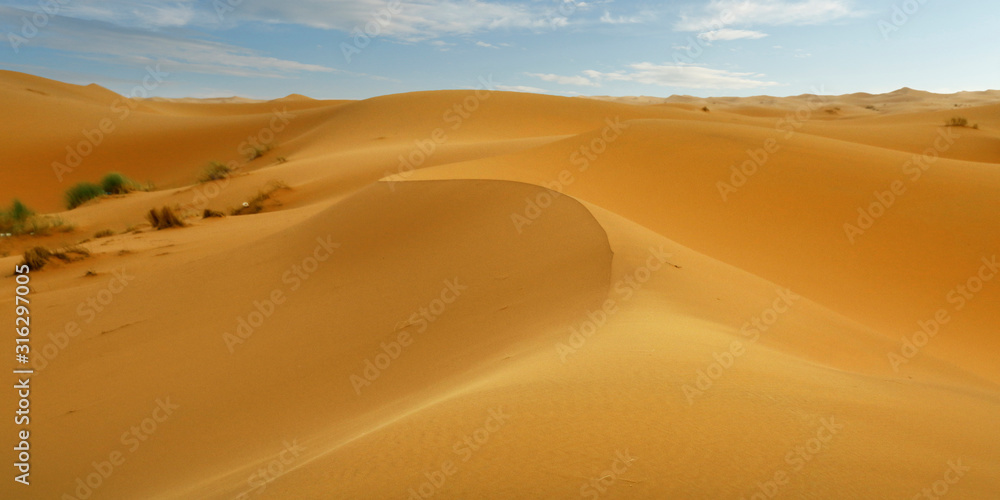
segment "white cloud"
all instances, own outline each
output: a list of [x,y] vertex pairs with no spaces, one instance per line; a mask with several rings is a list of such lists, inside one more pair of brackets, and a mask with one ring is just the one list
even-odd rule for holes
[[605,11],[599,20],[603,23],[612,24],[635,24],[644,22],[644,16],[639,15],[627,17],[623,16],[613,17],[609,11]]
[[760,79],[764,75],[742,72],[733,72],[690,64],[658,64],[643,62],[628,65],[628,69],[611,72],[602,72],[594,70],[586,70],[577,76],[563,76],[551,74],[528,73],[528,75],[547,81],[565,85],[601,86],[602,82],[628,82],[667,87],[703,89],[745,89],[775,86],[780,83]]
[[394,12],[389,10],[387,0],[300,0],[292,2],[281,0],[246,0],[230,14],[238,19],[271,23],[296,24],[322,29],[338,30],[349,34],[370,27],[369,35],[377,29],[379,35],[409,41],[420,41],[444,36],[465,35],[499,29],[539,29],[560,27],[568,24],[566,17],[559,14],[557,6],[549,2],[527,2],[511,3],[483,0],[414,0],[402,2]]
[[478,41],[474,44],[480,47],[489,48],[493,48],[495,49],[500,48],[495,45],[486,42],[480,41]]
[[[171,73],[185,71],[209,74],[218,74],[255,77],[286,78],[291,74],[299,72],[344,72],[320,65],[304,63],[266,56],[255,50],[214,41],[191,38],[187,33],[175,36],[170,31],[160,32],[121,27],[104,22],[62,17],[56,17],[46,28],[45,36],[39,36],[31,43],[51,49],[77,54],[77,58],[138,67],[153,64],[163,64],[163,70]],[[26,11],[0,6],[0,18],[25,15]]]
[[705,31],[718,30],[730,25],[749,26],[810,25],[825,23],[848,17],[859,17],[866,13],[854,8],[852,0],[711,0],[708,5],[693,14],[683,14],[674,27],[680,31]]
[[758,31],[731,29],[725,28],[717,30],[700,33],[697,37],[707,41],[728,41],[740,39],[758,39],[768,36],[768,34]]
[[502,85],[499,84],[495,85],[496,90],[517,92],[536,93],[549,93],[545,90],[540,88],[528,86],[514,85]]
[[535,77],[547,82],[551,82],[563,85],[592,86],[598,86],[599,84],[583,76],[564,76],[552,74],[526,73],[529,76]]

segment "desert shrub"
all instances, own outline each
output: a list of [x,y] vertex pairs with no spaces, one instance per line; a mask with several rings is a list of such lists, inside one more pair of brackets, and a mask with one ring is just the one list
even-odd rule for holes
[[271,145],[263,144],[265,145],[254,146],[249,150],[247,151],[246,155],[248,161],[252,161],[262,156],[271,149]]
[[105,175],[100,181],[100,185],[104,192],[108,194],[125,194],[139,188],[138,184],[128,178],[121,173],[113,172]]
[[874,111],[878,111],[877,110],[876,106],[872,105],[868,105],[864,108],[866,109]]
[[949,120],[946,124],[947,126],[964,127],[968,125],[968,120],[963,117],[954,117]]
[[7,214],[14,222],[20,223],[24,223],[31,217],[35,215],[35,212],[28,208],[24,203],[17,199],[14,199],[11,207]]
[[88,182],[80,182],[73,186],[66,192],[65,197],[66,204],[68,209],[73,209],[90,200],[96,198],[103,196],[105,193],[101,186]]
[[702,109],[703,112],[708,112],[711,110],[706,106],[705,105]]
[[272,181],[253,198],[243,203],[242,206],[231,210],[231,215],[242,215],[255,214],[261,212],[264,208],[264,203],[272,198],[273,193],[279,190],[285,189],[289,189],[287,185],[279,181]]
[[150,210],[146,217],[154,228],[158,230],[165,229],[172,227],[184,227],[185,225],[176,215],[170,207],[164,206],[158,213],[155,208]]
[[224,217],[225,215],[223,212],[212,210],[205,208],[203,214],[203,218],[205,218]]
[[202,182],[208,182],[216,180],[220,180],[229,177],[232,171],[230,167],[218,161],[214,161],[207,165],[203,170],[199,180]]
[[109,229],[105,229],[95,233],[94,238],[102,238],[112,236],[116,233],[113,230]]
[[23,260],[20,265],[28,265],[31,270],[36,271],[42,269],[47,262],[49,257],[51,256],[51,252],[45,247],[38,246],[26,250],[23,257]]
[[77,245],[65,247],[61,249],[53,251],[41,246],[34,247],[27,250],[24,254],[23,260],[20,265],[27,264],[31,270],[35,271],[40,270],[54,257],[65,262],[73,262],[78,261],[90,256],[90,252],[85,248]]
[[38,215],[19,200],[15,199],[9,209],[0,211],[0,233],[8,233],[12,235],[21,235],[25,234],[38,235],[48,235],[57,230],[64,232],[71,232],[74,226],[65,224],[61,218],[53,216]]
[[19,199],[14,199],[11,206],[8,210],[0,210],[0,233],[10,233],[16,235],[25,233],[30,231],[30,223],[34,216],[34,212],[25,205]]

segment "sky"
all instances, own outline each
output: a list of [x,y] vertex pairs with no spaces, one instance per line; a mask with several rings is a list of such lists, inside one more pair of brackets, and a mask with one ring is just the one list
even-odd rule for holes
[[173,0],[0,0],[0,68],[78,84],[95,83],[129,96],[278,98],[295,92],[317,98],[356,99],[421,90],[484,88],[563,95],[727,96],[870,93],[883,93],[906,87],[942,93],[1000,88],[1000,2],[993,0],[718,0],[651,2],[624,0],[443,0]]

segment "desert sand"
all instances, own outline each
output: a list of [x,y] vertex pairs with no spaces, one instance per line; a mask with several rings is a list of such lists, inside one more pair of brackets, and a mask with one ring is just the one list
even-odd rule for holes
[[[26,248],[80,243],[92,256],[32,271],[31,486],[3,478],[2,498],[216,499],[553,498],[931,498],[996,499],[1000,493],[1000,274],[1000,91],[940,95],[909,89],[881,95],[726,98],[576,98],[478,90],[419,92],[355,101],[316,100],[296,95],[272,101],[171,99],[128,100],[96,85],[77,86],[12,72],[0,72],[0,129],[5,143],[0,204],[16,198],[73,226],[72,232],[0,238],[3,323],[14,323],[13,270]],[[62,194],[77,181],[95,181],[110,171],[153,184],[154,190],[103,197],[66,211]],[[229,213],[274,182],[283,183],[258,214],[201,219],[203,208]],[[154,230],[144,219],[149,208],[172,206],[188,227]],[[229,179],[199,184],[198,175],[211,160],[237,166]],[[13,419],[5,415],[1,439],[7,451],[18,445]],[[251,136],[271,148],[257,159],[244,156]],[[945,127],[957,115],[968,119],[966,127]],[[22,368],[7,354],[4,368]]]

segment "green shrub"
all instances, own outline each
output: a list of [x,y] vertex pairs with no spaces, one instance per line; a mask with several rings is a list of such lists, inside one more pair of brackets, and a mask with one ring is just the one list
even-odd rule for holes
[[66,204],[68,209],[73,209],[90,200],[96,198],[103,196],[105,192],[102,187],[96,184],[88,182],[79,182],[68,190],[65,195]]
[[229,166],[217,161],[213,161],[204,169],[200,177],[200,182],[208,182],[227,178],[231,174],[232,170]]
[[954,117],[945,125],[949,126],[964,127],[968,125],[967,119],[963,117]]
[[133,181],[120,173],[114,172],[105,175],[100,181],[100,185],[104,192],[108,194],[125,194],[131,191],[137,190],[139,186]]
[[8,216],[16,223],[22,223],[22,224],[35,214],[35,212],[28,208],[24,203],[17,199],[14,199],[11,208],[8,213]]

